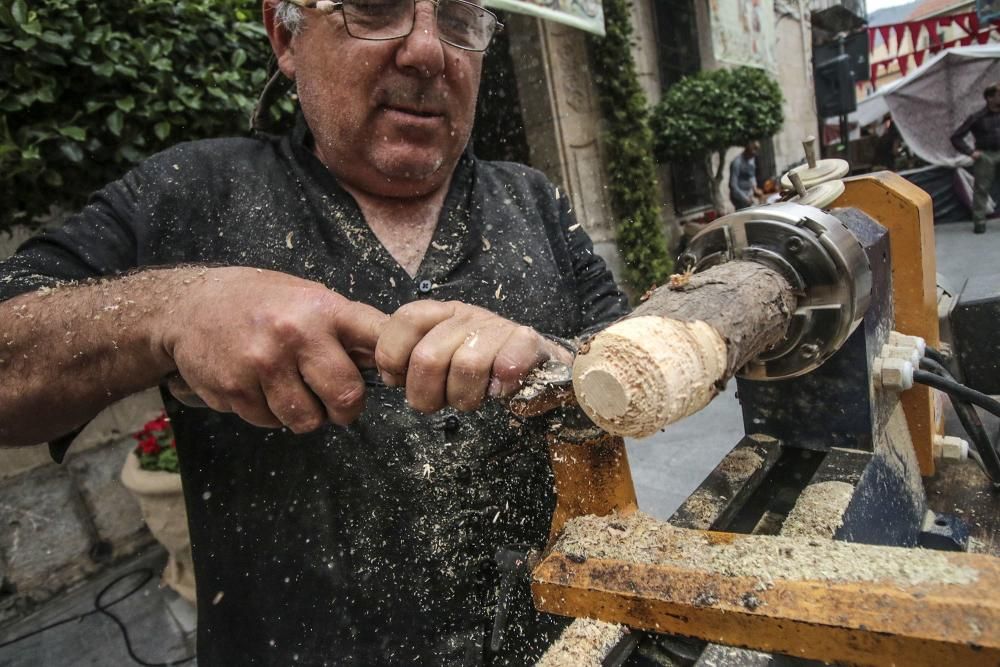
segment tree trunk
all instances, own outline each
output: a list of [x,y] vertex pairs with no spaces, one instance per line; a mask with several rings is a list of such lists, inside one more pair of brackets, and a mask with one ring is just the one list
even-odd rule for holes
[[[723,195],[722,188],[725,151],[708,154],[704,159],[706,172],[711,180],[711,194],[713,207],[718,214],[723,214],[727,211],[728,191]],[[714,163],[713,157],[717,157],[717,168]]]

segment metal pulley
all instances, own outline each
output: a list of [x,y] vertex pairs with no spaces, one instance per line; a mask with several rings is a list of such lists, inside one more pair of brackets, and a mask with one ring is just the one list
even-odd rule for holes
[[825,159],[817,160],[814,143],[816,138],[811,136],[802,142],[807,164],[793,168],[781,178],[781,185],[786,190],[794,189],[792,175],[797,175],[806,189],[812,188],[822,183],[839,180],[849,173],[850,167],[847,161],[840,159]]
[[868,259],[860,243],[839,219],[819,209],[791,201],[747,209],[722,217],[706,227],[692,239],[687,250],[680,258],[681,269],[700,271],[723,262],[741,260],[762,263],[782,274],[799,295],[795,311],[784,338],[748,364],[738,375],[755,380],[780,379],[802,375],[818,367],[838,350],[861,321],[871,299],[872,279]]

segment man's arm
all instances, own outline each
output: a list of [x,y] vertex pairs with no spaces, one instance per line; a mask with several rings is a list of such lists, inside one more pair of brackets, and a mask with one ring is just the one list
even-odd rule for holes
[[65,434],[116,400],[161,381],[174,371],[213,409],[235,413],[252,424],[269,427],[286,426],[297,432],[312,430],[329,420],[343,425],[355,419],[363,407],[364,387],[355,362],[371,362],[379,328],[388,318],[371,307],[352,302],[317,283],[274,272],[239,267],[210,269],[188,267],[150,270],[120,278],[37,291],[0,303],[0,321],[4,322],[0,360],[5,382],[0,383],[0,444],[11,446],[32,444]]
[[977,119],[981,114],[977,113],[969,116],[957,130],[951,135],[950,140],[954,148],[959,152],[969,156],[973,156],[974,150],[966,141],[965,138],[971,130]]

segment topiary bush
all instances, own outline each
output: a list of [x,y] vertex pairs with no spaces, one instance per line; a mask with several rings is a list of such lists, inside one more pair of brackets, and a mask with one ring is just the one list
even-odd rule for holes
[[[717,211],[723,211],[723,199],[720,191],[726,150],[731,147],[744,145],[750,141],[764,139],[779,131],[783,123],[783,96],[777,83],[764,70],[743,66],[737,68],[703,71],[684,78],[670,88],[652,111],[650,124],[655,138],[656,156],[662,161],[697,158],[705,160],[708,173],[713,175],[712,197]],[[713,168],[713,155],[717,162]]]
[[662,284],[671,273],[672,265],[659,213],[659,199],[655,165],[652,152],[653,138],[647,122],[648,113],[646,97],[639,83],[630,48],[632,33],[627,0],[604,0],[606,37],[589,36],[592,66],[606,130],[604,136],[607,151],[608,185],[612,209],[617,218],[617,243],[625,268],[625,280],[635,293],[641,294],[652,285]]
[[[0,105],[0,199],[0,231],[15,223],[31,223],[54,203],[66,208],[78,208],[91,191],[114,179],[144,157],[181,140],[246,133],[250,113],[264,85],[270,49],[261,21],[259,0],[55,0],[28,3],[24,0],[5,0],[0,7]],[[286,112],[291,101],[283,100]]]

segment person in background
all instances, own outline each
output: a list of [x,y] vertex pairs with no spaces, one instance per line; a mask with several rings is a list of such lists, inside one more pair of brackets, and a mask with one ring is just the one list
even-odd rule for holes
[[[971,157],[974,161],[973,170],[974,179],[973,200],[973,215],[974,233],[980,234],[985,232],[988,201],[996,176],[996,167],[1000,159],[1000,85],[992,84],[983,91],[985,106],[968,117],[951,136],[951,141],[956,150]],[[974,137],[975,148],[970,147],[964,138],[971,132]]]
[[751,141],[745,146],[743,151],[731,162],[729,183],[730,199],[736,210],[746,208],[755,204],[763,194],[758,185],[756,174],[756,158],[760,145],[758,141]]

